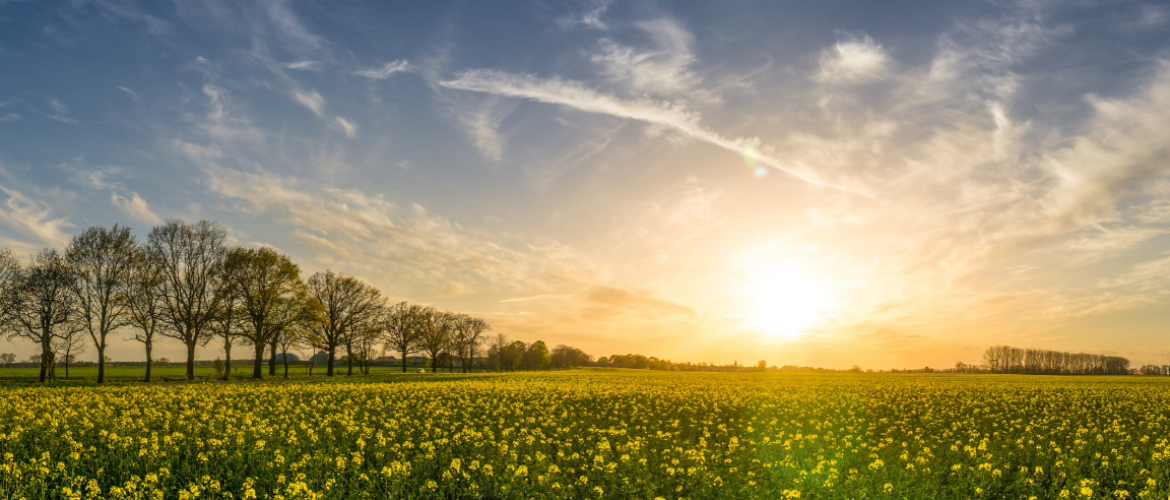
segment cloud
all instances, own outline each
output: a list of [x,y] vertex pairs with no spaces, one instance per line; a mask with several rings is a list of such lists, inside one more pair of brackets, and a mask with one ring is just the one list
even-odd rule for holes
[[861,83],[885,78],[889,70],[890,59],[883,48],[877,44],[868,35],[858,40],[850,40],[837,42],[833,47],[822,52],[820,59],[820,69],[816,76],[819,81],[830,83]]
[[121,86],[117,86],[116,88],[128,94],[134,102],[138,103],[141,99],[138,93],[126,87]]
[[8,197],[3,207],[0,207],[0,220],[20,232],[36,238],[41,242],[56,248],[62,248],[69,242],[69,236],[61,228],[74,226],[68,220],[68,216],[60,218],[50,218],[53,211],[49,204],[33,199],[14,189],[10,189],[0,185],[0,188]]
[[340,116],[336,116],[334,122],[335,120],[336,125],[340,127],[348,138],[352,138],[356,137],[358,128],[356,124]]
[[614,0],[593,0],[588,2],[588,10],[572,14],[561,18],[557,20],[557,24],[563,29],[569,29],[579,26],[599,30],[608,30],[609,26],[600,19]]
[[8,113],[0,116],[0,122],[13,122],[17,121],[22,117],[16,113]]
[[319,93],[314,90],[309,92],[305,92],[301,90],[293,90],[292,95],[293,99],[310,110],[319,117],[323,117],[323,111],[325,104],[325,100]]
[[162,219],[151,210],[145,200],[136,193],[131,192],[129,198],[123,197],[115,193],[111,193],[111,203],[123,212],[132,217],[138,220],[149,224],[156,225],[161,223]]
[[66,116],[68,110],[66,106],[56,99],[50,99],[48,102],[54,113],[49,114],[49,118],[68,124],[75,125],[79,123],[77,120]]
[[315,71],[319,70],[322,63],[318,61],[303,60],[285,64],[282,66],[287,69],[309,71]]
[[457,110],[456,119],[463,129],[485,158],[495,162],[501,161],[506,142],[505,138],[497,131],[500,123],[512,109],[501,109],[496,99],[490,99],[476,106]]
[[693,36],[675,21],[668,19],[659,19],[635,24],[650,37],[656,46],[655,50],[643,51],[621,45],[610,39],[601,39],[600,44],[600,53],[591,56],[591,61],[601,67],[601,73],[611,81],[625,85],[631,92],[664,95],[672,95],[687,91],[696,84],[698,80],[688,67],[696,61],[692,52]]
[[599,278],[604,272],[587,258],[567,246],[547,241],[525,241],[476,231],[430,213],[419,204],[402,207],[380,196],[371,196],[356,190],[325,188],[311,191],[302,187],[303,181],[266,173],[253,174],[215,166],[207,166],[208,186],[222,199],[235,201],[237,213],[263,215],[275,223],[294,227],[293,237],[319,252],[318,260],[344,262],[356,272],[386,280],[400,293],[421,293],[424,289],[442,295],[456,289],[447,285],[458,283],[459,293],[545,293]]
[[471,70],[461,73],[457,79],[439,82],[444,87],[511,97],[523,98],[545,103],[562,105],[586,112],[604,114],[664,126],[687,137],[714,145],[742,155],[753,151],[762,163],[786,172],[807,182],[819,185],[843,188],[824,179],[816,172],[787,165],[767,154],[768,148],[758,148],[759,140],[755,138],[725,138],[708,129],[700,123],[698,112],[687,112],[683,106],[649,99],[623,100],[610,95],[602,94],[579,83],[558,78],[541,79],[531,75],[515,75],[492,70]]
[[396,73],[403,72],[409,72],[414,70],[406,60],[396,60],[385,64],[382,68],[361,70],[352,73],[355,75],[373,79],[386,79]]
[[289,7],[287,0],[264,0],[260,2],[272,24],[285,39],[296,43],[308,48],[319,48],[322,44],[322,39],[307,30]]
[[689,307],[653,297],[651,293],[641,290],[629,290],[617,287],[607,286],[598,286],[591,289],[586,293],[584,298],[589,307],[585,308],[585,315],[589,318],[595,319],[608,317],[617,314],[630,313],[642,315],[674,315],[695,316],[695,309]]
[[264,134],[258,129],[251,125],[249,120],[236,116],[232,112],[232,107],[229,93],[224,89],[214,85],[208,84],[203,86],[202,90],[209,100],[207,113],[202,116],[186,116],[187,120],[195,122],[200,130],[215,141],[225,143],[240,142],[254,144],[258,144],[263,140]]

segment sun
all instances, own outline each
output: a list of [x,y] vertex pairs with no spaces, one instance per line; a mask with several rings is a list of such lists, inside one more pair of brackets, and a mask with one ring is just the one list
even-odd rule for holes
[[831,295],[825,281],[794,266],[782,266],[762,272],[751,278],[745,288],[746,300],[748,308],[747,319],[767,333],[776,337],[788,340],[795,340],[809,327],[815,324],[831,306]]

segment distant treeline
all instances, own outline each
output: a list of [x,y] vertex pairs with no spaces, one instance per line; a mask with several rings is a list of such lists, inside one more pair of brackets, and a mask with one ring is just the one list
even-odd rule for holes
[[1084,353],[1073,353],[1040,349],[1026,349],[1003,345],[988,347],[983,356],[986,370],[992,373],[1049,374],[1102,375],[1123,375],[1130,374],[1130,361],[1123,357]]

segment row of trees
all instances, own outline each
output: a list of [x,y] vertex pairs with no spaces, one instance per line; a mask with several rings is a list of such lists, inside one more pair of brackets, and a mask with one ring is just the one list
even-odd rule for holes
[[1109,375],[1122,375],[1129,374],[1130,361],[1124,357],[1082,353],[1075,353],[1038,349],[1025,349],[1002,345],[989,347],[985,352],[983,358],[987,370],[993,373]]
[[275,375],[277,354],[282,353],[287,377],[289,349],[307,346],[328,351],[327,376],[334,376],[337,351],[344,346],[350,375],[356,359],[364,371],[378,346],[394,348],[404,357],[417,352],[427,353],[434,364],[442,355],[460,357],[466,370],[481,348],[480,336],[491,327],[481,319],[403,302],[389,306],[377,288],[357,278],[326,270],[301,280],[299,267],[285,255],[266,247],[255,249],[226,246],[223,226],[204,220],[191,224],[181,220],[169,220],[151,230],[145,242],[138,243],[128,227],[91,227],[73,238],[63,253],[53,249],[42,250],[25,266],[7,249],[0,250],[0,330],[6,337],[27,339],[40,347],[40,381],[53,377],[58,352],[66,361],[82,351],[88,342],[98,353],[98,383],[104,382],[109,340],[114,331],[132,330],[132,339],[143,344],[146,356],[146,381],[151,380],[152,352],[160,339],[179,340],[186,348],[186,377],[194,379],[195,349],[214,341],[221,344],[229,367],[233,347],[243,345],[254,348],[253,378],[262,378],[265,350],[270,356],[269,375]]

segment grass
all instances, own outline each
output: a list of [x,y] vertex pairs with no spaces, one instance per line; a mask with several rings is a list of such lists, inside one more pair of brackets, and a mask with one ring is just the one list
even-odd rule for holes
[[[78,387],[96,385],[98,368],[94,366],[80,367],[69,367],[69,377],[66,377],[64,368],[59,366],[57,370],[57,379],[47,385]],[[143,381],[145,370],[143,366],[106,366],[106,385],[146,385]],[[11,367],[0,369],[0,386],[14,386],[41,385],[38,381],[39,368]],[[152,384],[170,384],[186,382],[186,369],[184,365],[172,365],[152,367]],[[326,367],[318,366],[313,369],[311,377],[306,366],[290,365],[288,375],[291,380],[306,381],[316,379],[326,379]],[[195,382],[213,382],[219,380],[212,366],[195,366]],[[252,381],[253,367],[237,365],[233,367],[231,380],[239,382]],[[370,376],[382,376],[402,374],[401,366],[375,366],[370,369]],[[335,365],[335,378],[365,377],[355,365],[353,377],[346,377],[346,365]],[[269,376],[267,362],[263,368],[264,380],[277,379],[284,380],[284,367],[278,362],[275,376]],[[415,373],[415,367],[408,367],[408,373]]]

